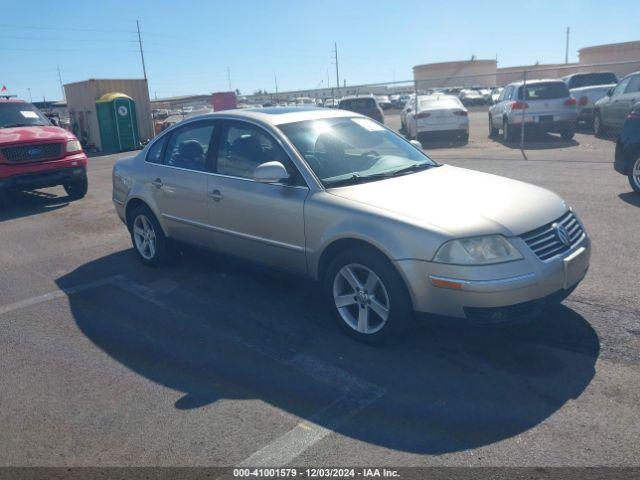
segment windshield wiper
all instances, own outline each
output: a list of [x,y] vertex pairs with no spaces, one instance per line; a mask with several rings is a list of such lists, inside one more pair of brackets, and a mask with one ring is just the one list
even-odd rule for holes
[[360,183],[368,177],[362,176],[354,172],[349,177],[341,179],[335,180],[325,181],[325,186],[330,187],[342,186],[356,184]]
[[440,166],[436,164],[422,163],[416,163],[400,169],[388,172],[383,172],[365,176],[364,178],[388,178],[398,176],[423,170],[438,166]]

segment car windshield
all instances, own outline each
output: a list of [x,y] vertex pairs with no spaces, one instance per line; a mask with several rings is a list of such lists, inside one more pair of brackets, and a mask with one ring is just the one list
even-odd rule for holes
[[315,173],[326,187],[354,184],[410,173],[438,165],[417,148],[383,126],[367,118],[358,117],[352,118],[343,117],[312,120],[280,125],[280,129],[291,141]]
[[[555,82],[527,84],[524,100],[543,100],[569,97],[569,92],[565,83],[560,81]],[[522,85],[518,89],[518,98],[522,100]]]
[[6,128],[26,126],[38,126],[51,125],[48,119],[37,109],[31,104],[19,102],[0,102],[0,128]]

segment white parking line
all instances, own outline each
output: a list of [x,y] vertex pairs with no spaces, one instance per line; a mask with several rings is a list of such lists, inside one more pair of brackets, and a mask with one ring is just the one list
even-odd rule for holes
[[0,315],[52,300],[70,295],[71,294],[117,282],[123,278],[121,275],[115,275],[99,280],[67,288],[57,290],[16,302],[5,305],[0,307]]
[[[254,453],[238,465],[243,467],[248,466],[274,467],[288,464],[310,447],[328,435],[362,410],[385,394],[385,390],[308,354],[296,354],[290,359],[266,346],[249,343],[239,337],[219,332],[222,338],[240,344],[244,347],[274,359],[301,372],[312,379],[326,384],[340,391],[341,395],[329,405],[312,416],[309,420],[301,422],[292,429]],[[113,285],[156,305],[171,310],[171,305],[166,300],[165,290],[174,291],[175,284],[166,284],[164,289],[158,290],[135,282],[121,275],[116,275],[96,281],[54,291],[0,307],[0,315],[69,295],[105,285]],[[189,313],[179,312],[184,315]]]

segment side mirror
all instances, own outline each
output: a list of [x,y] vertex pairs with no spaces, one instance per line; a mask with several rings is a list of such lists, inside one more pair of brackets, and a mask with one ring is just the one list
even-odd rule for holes
[[410,113],[412,110],[412,108],[407,108],[407,113]]
[[253,173],[253,179],[260,183],[276,183],[289,178],[290,176],[281,162],[275,161],[267,162],[261,164],[256,167]]
[[608,97],[612,96],[614,88],[613,87],[611,88],[607,91],[606,96],[610,96]]
[[419,141],[415,140],[410,140],[410,142],[409,143],[417,149],[421,151],[422,151],[422,145]]

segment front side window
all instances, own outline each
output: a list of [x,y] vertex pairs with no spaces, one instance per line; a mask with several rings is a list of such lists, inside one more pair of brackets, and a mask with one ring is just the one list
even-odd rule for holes
[[165,153],[165,164],[171,166],[198,171],[206,171],[207,167],[207,156],[210,146],[214,130],[214,123],[194,123],[196,124],[187,125],[173,132]]
[[631,78],[626,89],[625,88],[625,93],[631,93],[640,92],[640,75],[638,75],[631,77]]
[[615,96],[620,95],[624,93],[632,77],[628,77],[624,79],[615,87],[615,88],[611,96]]
[[277,161],[283,164],[290,176],[286,184],[291,185],[303,185],[302,178],[297,169],[292,163],[282,148],[272,136],[259,127],[243,122],[228,122],[225,127],[221,136],[216,162],[216,173],[229,176],[252,179],[255,168],[259,165],[266,162]]
[[356,118],[342,117],[303,121],[278,126],[291,141],[315,173],[326,187],[354,184],[410,173],[438,165],[422,152],[386,128],[367,118],[355,117]]

